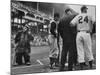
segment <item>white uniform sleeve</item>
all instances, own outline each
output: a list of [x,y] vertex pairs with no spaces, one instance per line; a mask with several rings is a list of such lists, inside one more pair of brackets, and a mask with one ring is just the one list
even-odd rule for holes
[[78,21],[78,14],[71,22],[71,23],[74,27],[77,23]]

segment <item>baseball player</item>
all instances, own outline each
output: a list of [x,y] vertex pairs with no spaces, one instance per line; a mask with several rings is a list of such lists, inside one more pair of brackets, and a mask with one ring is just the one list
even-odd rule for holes
[[88,59],[90,68],[94,67],[92,65],[93,61],[94,57],[93,59],[92,47],[91,38],[90,34],[92,29],[93,21],[92,17],[87,14],[87,9],[88,9],[84,4],[81,8],[81,13],[74,18],[71,22],[71,25],[74,26],[76,25],[77,27],[77,32],[76,41],[77,47],[78,57],[78,61],[80,64],[80,68],[83,69],[85,61],[85,54],[87,58]]
[[59,20],[59,14],[57,13],[54,14],[54,19],[51,23],[50,32],[51,34],[49,36],[50,48],[50,52],[49,56],[50,60],[50,67],[52,70],[53,67],[54,62],[56,67],[57,66],[58,66],[59,61],[58,54],[59,50],[58,52],[57,38],[57,27]]

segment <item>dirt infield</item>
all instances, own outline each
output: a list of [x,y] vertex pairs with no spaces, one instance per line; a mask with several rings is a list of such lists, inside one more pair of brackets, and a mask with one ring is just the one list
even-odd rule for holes
[[[51,72],[58,72],[59,70],[60,69],[58,67],[53,68],[55,69],[50,69],[49,66],[49,57],[48,59],[49,55],[49,46],[42,46],[40,47],[31,47],[31,65],[29,66],[24,65],[20,66],[12,66],[11,71],[12,75],[19,74],[27,74],[36,73]],[[92,49],[94,57],[94,60],[93,69],[96,69],[96,39],[95,41],[96,37],[97,36],[93,35],[92,40],[93,45],[92,43]],[[79,66],[76,66],[74,70],[76,71],[79,70]],[[89,70],[89,66],[87,66],[83,69],[85,70]],[[13,55],[14,52],[13,51],[11,56],[13,57],[14,53]],[[67,71],[67,67],[66,65],[66,69]],[[12,59],[13,61],[13,58]]]

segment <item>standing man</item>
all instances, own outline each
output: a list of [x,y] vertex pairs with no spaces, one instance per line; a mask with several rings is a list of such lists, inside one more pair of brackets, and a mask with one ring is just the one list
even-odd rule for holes
[[52,70],[53,66],[54,62],[56,67],[57,65],[58,67],[59,61],[59,57],[58,53],[59,53],[57,42],[57,36],[58,32],[57,34],[57,29],[59,21],[59,17],[60,17],[58,13],[55,13],[54,16],[54,20],[51,22],[50,31],[51,34],[49,35],[50,47],[50,56],[49,54],[50,62],[50,67]]
[[81,14],[77,15],[71,22],[71,24],[75,26],[76,24],[77,26],[77,36],[76,41],[77,45],[78,59],[79,64],[80,62],[80,67],[82,70],[85,62],[85,54],[88,59],[90,68],[92,68],[92,64],[94,57],[93,59],[92,47],[91,38],[90,34],[92,30],[93,21],[91,17],[92,16],[87,15],[87,9],[89,9],[85,6],[82,6],[81,9]]
[[[58,25],[58,36],[62,36],[61,37],[63,41],[63,44],[61,56],[61,60],[60,71],[64,71],[65,70],[64,67],[65,69],[66,58],[68,54],[68,70],[71,71],[73,68],[73,64],[77,61],[74,59],[78,59],[76,58],[77,56],[76,49],[75,44],[76,46],[75,41],[76,34],[75,36],[76,32],[75,34],[76,30],[75,28],[70,26],[70,23],[72,19],[76,16],[76,14],[72,14],[71,10],[69,8],[65,10],[65,15],[60,21]],[[68,53],[68,51],[69,52],[69,56]]]
[[29,34],[28,30],[29,32],[29,30],[27,26],[24,26],[23,29],[23,31],[19,32],[18,33],[15,38],[15,43],[17,44],[16,48],[15,52],[16,50],[16,63],[18,63],[18,65],[22,65],[23,64],[22,57],[24,57],[24,60],[26,65],[30,65],[30,54],[31,50],[30,45],[30,41],[34,40],[32,39],[34,38],[30,35],[32,34]]

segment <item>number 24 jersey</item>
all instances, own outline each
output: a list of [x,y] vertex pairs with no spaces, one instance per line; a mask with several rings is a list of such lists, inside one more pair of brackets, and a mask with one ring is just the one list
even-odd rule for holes
[[71,24],[76,25],[77,25],[77,30],[81,30],[79,31],[83,30],[90,31],[92,27],[92,21],[93,21],[91,16],[89,16],[85,13],[84,13],[77,15],[71,22]]

